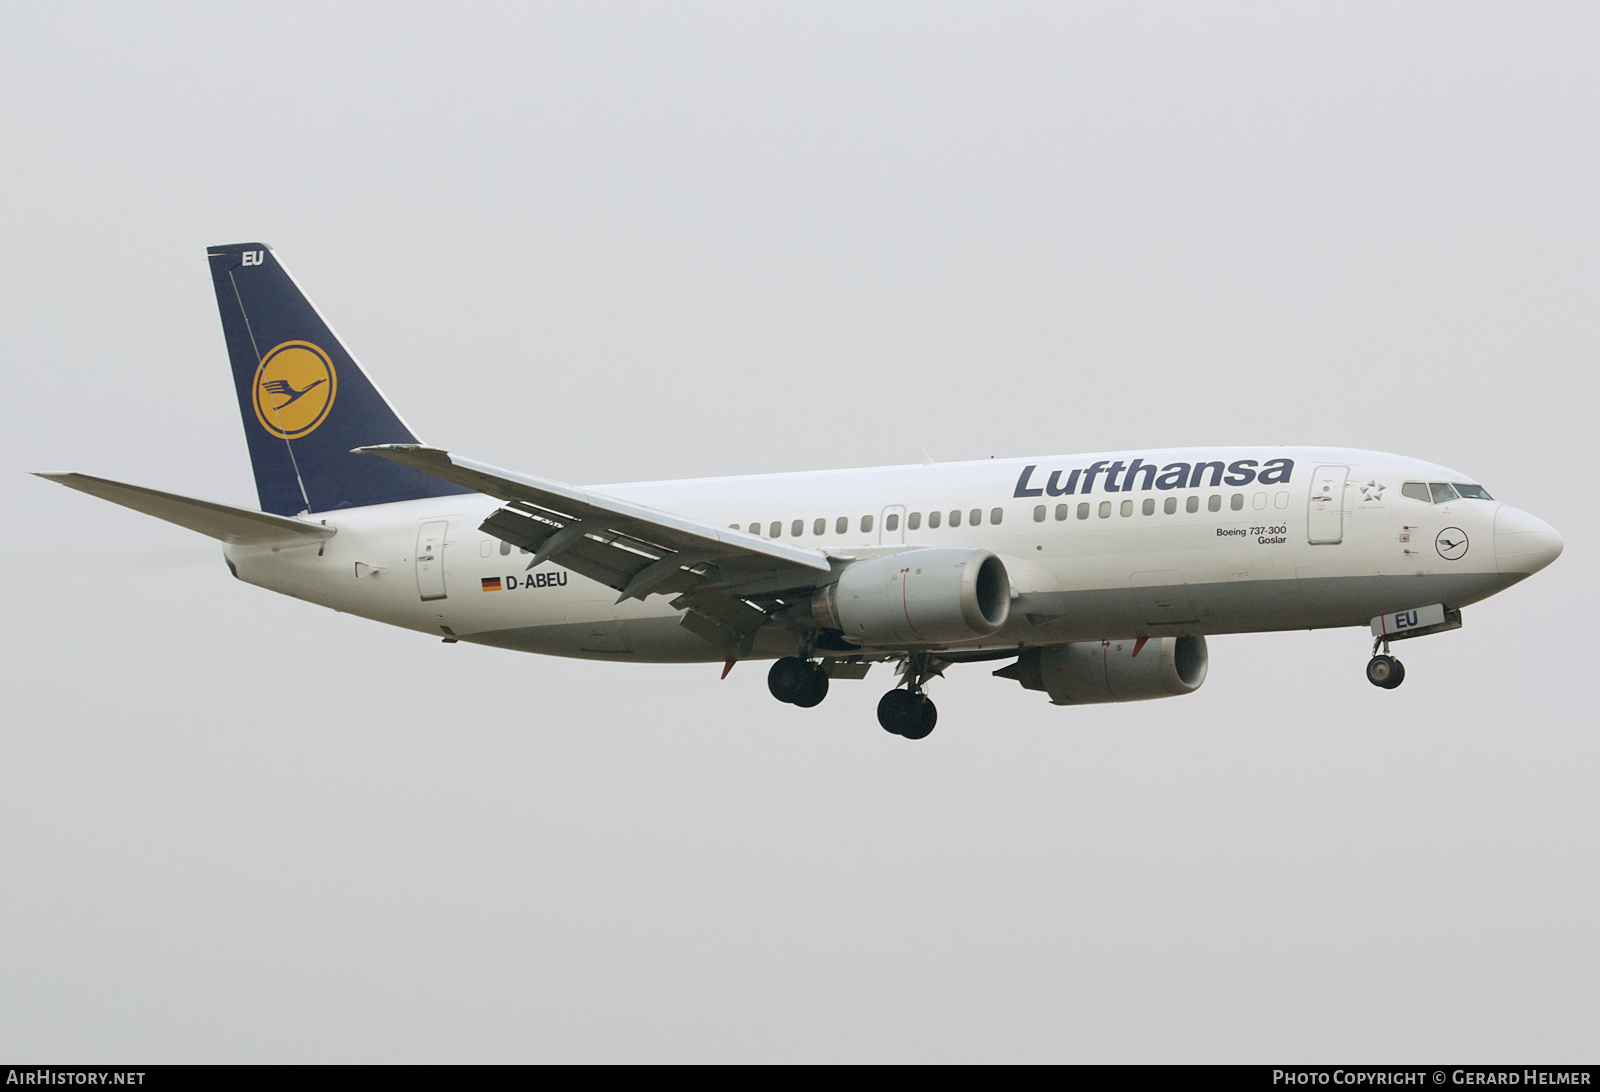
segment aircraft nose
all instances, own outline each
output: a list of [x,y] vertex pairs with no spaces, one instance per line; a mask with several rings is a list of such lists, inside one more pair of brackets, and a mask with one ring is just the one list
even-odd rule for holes
[[1558,532],[1548,524],[1527,513],[1504,504],[1496,513],[1494,529],[1495,552],[1499,573],[1529,575],[1546,567],[1561,554],[1564,544]]

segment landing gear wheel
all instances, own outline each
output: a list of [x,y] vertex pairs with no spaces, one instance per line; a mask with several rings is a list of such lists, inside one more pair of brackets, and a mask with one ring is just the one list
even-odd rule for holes
[[1404,668],[1400,661],[1386,654],[1372,657],[1367,666],[1366,671],[1367,678],[1373,685],[1386,689],[1394,689],[1403,682],[1405,674]]
[[775,661],[768,673],[769,692],[778,700],[787,703],[796,703],[797,699],[805,697],[814,685],[811,665],[798,657],[784,657]]
[[769,690],[778,700],[804,708],[810,708],[819,704],[828,694],[829,679],[825,669],[819,664],[814,664],[798,657],[783,657],[774,662],[769,672],[768,680]]
[[829,677],[821,664],[807,664],[811,674],[807,687],[801,695],[792,700],[792,704],[802,708],[811,708],[821,703],[827,695],[829,687]]
[[923,696],[921,700],[922,706],[920,719],[916,726],[901,733],[906,739],[917,740],[925,738],[933,731],[937,721],[937,709],[932,701]]
[[937,717],[935,706],[925,695],[904,689],[896,689],[885,694],[878,704],[878,718],[882,727],[890,733],[910,739],[923,739],[933,730]]

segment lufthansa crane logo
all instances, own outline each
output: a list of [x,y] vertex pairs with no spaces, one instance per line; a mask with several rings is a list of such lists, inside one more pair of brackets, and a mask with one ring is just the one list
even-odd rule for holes
[[319,347],[307,341],[288,341],[278,345],[264,355],[256,373],[253,388],[254,409],[259,422],[267,431],[281,438],[293,439],[305,436],[321,425],[328,415],[336,395],[337,376],[329,356]]
[[1442,558],[1448,561],[1454,561],[1459,560],[1465,556],[1468,550],[1468,539],[1466,534],[1462,529],[1455,527],[1449,527],[1438,533],[1436,537],[1436,550]]

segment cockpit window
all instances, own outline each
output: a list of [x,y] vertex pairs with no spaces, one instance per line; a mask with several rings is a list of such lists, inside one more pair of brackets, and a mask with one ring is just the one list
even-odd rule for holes
[[1401,492],[1406,497],[1430,503],[1443,503],[1464,498],[1489,500],[1493,499],[1482,486],[1474,484],[1432,482],[1432,483],[1408,482],[1403,484]]

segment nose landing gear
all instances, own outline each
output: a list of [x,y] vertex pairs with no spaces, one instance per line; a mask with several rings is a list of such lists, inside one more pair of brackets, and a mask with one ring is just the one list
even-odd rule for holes
[[[1380,639],[1374,643],[1373,654],[1366,667],[1366,674],[1369,682],[1376,686],[1386,689],[1395,689],[1404,681],[1405,671],[1403,664],[1397,659],[1390,655],[1387,641]],[[1379,654],[1379,647],[1383,648],[1383,654]]]

